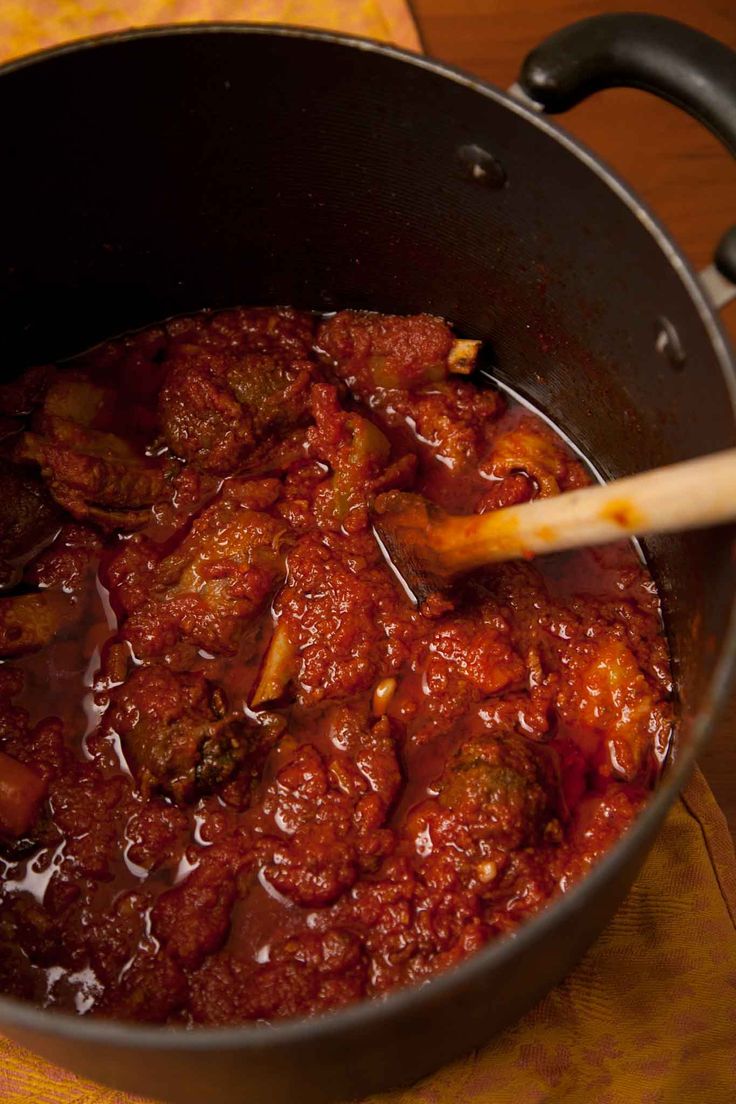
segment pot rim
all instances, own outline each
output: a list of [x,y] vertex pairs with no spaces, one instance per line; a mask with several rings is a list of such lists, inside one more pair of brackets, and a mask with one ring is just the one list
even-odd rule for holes
[[[469,978],[512,960],[549,929],[565,923],[598,888],[615,877],[626,864],[640,837],[653,834],[685,783],[723,705],[736,673],[736,593],[732,600],[728,627],[704,697],[691,722],[691,741],[631,827],[581,881],[513,933],[486,945],[464,961],[422,984],[399,989],[380,999],[365,999],[349,1007],[317,1016],[263,1024],[195,1028],[110,1021],[44,1009],[18,999],[0,995],[0,1023],[45,1035],[147,1050],[206,1052],[230,1049],[268,1052],[370,1027],[380,1020],[397,1019],[420,1011],[429,998],[435,1005],[462,989]],[[130,41],[193,35],[238,34],[317,41],[377,54],[432,72],[500,104],[552,138],[586,165],[625,205],[652,236],[686,288],[710,340],[728,390],[736,427],[736,361],[719,319],[687,258],[657,218],[649,211],[632,189],[590,149],[522,101],[461,69],[418,53],[367,38],[300,26],[222,21],[172,24],[130,29],[92,36],[37,51],[0,65],[0,76],[61,56]]]

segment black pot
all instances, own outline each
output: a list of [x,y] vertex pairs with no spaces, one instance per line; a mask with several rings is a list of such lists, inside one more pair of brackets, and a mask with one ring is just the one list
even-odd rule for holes
[[[736,56],[703,35],[657,17],[608,15],[556,35],[528,60],[514,97],[437,63],[374,43],[297,29],[239,25],[184,27],[139,31],[84,42],[12,63],[2,70],[0,105],[4,160],[1,190],[0,294],[3,310],[4,370],[78,351],[113,333],[207,306],[280,303],[325,310],[348,305],[397,312],[432,311],[452,319],[467,336],[492,339],[498,375],[547,410],[609,477],[735,445],[734,362],[706,291],[674,243],[634,195],[586,150],[539,115],[542,105],[559,110],[598,86],[627,82],[665,95],[705,121],[736,149]],[[411,1081],[475,1046],[519,1016],[567,972],[606,923],[626,892],[711,726],[734,664],[736,574],[732,529],[653,539],[648,549],[665,603],[683,717],[665,782],[635,826],[585,881],[520,931],[425,986],[317,1019],[277,1025],[187,1031],[84,1020],[0,999],[1,1030],[50,1059],[112,1086],[185,1104],[203,1101],[313,1102],[358,1096]],[[711,294],[726,298],[736,277],[736,236],[729,235],[707,279]]]

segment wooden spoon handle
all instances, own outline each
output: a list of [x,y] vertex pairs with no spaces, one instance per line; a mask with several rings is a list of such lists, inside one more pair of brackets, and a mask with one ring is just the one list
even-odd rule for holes
[[447,517],[432,524],[431,543],[448,569],[458,571],[479,567],[486,563],[605,543],[629,536],[690,529],[736,520],[736,448],[615,481],[472,517]]

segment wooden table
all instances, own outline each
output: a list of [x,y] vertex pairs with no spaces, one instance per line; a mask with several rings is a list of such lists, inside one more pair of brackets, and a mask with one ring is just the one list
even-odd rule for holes
[[[587,144],[627,179],[670,229],[698,268],[711,262],[713,246],[726,228],[736,220],[736,164],[707,130],[681,111],[645,93],[627,90],[612,90],[601,93],[564,116],[563,125]],[[470,71],[505,89],[515,80],[524,55],[552,30],[581,18],[605,11],[643,9],[676,18],[715,36],[736,49],[736,7],[733,0],[648,0],[640,5],[630,0],[597,4],[589,0],[414,0],[413,6],[426,52]],[[735,694],[701,763],[736,838],[736,698]],[[736,302],[723,312],[732,339],[736,344]]]

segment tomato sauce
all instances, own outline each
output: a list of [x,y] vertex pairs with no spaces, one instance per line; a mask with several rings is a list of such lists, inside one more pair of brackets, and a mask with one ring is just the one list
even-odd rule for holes
[[373,537],[371,505],[385,490],[410,490],[455,513],[484,512],[587,485],[592,472],[546,421],[472,368],[478,349],[431,315],[406,318],[346,311],[330,316],[259,307],[179,318],[108,343],[63,365],[33,368],[0,392],[0,991],[57,1009],[155,1023],[224,1024],[311,1015],[430,978],[521,924],[578,880],[632,823],[654,785],[668,748],[673,712],[669,664],[656,587],[630,543],[490,567],[461,579],[416,607]]

